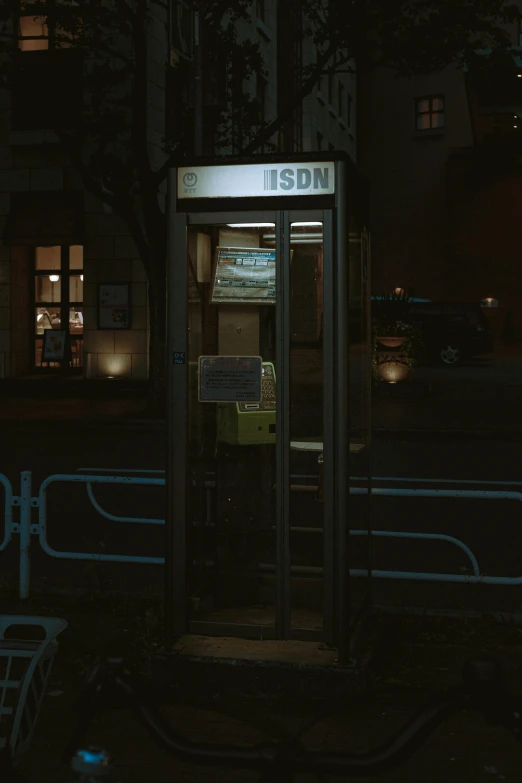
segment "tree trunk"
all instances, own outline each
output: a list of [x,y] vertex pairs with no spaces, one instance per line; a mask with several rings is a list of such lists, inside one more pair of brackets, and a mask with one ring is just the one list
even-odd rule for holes
[[166,362],[166,344],[167,340],[166,305],[167,292],[166,277],[166,259],[162,256],[152,260],[149,281],[149,318],[150,326],[149,349],[149,374],[148,415],[155,418],[164,418],[166,414],[166,393],[167,385]]

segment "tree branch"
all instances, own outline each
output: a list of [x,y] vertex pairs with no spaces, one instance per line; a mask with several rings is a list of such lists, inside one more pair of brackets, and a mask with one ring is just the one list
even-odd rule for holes
[[115,194],[109,191],[90,173],[81,156],[81,141],[77,144],[68,139],[66,134],[55,128],[54,131],[60,140],[61,144],[67,152],[71,160],[81,175],[86,189],[106,204],[112,207],[117,207],[118,203]]
[[150,255],[150,245],[146,237],[145,232],[141,229],[136,211],[128,194],[120,194],[119,202],[121,206],[121,212],[124,218],[131,236],[137,248],[148,278],[150,280],[152,276],[152,265]]
[[146,234],[153,241],[162,227],[163,214],[158,202],[157,185],[151,185],[151,176],[152,172],[148,149],[147,115],[148,107],[147,95],[148,91],[147,78],[147,13],[148,7],[147,0],[137,0],[136,16],[133,25],[133,37],[136,66],[132,89],[132,121],[131,136],[138,186],[141,195],[143,216],[145,223]]
[[[284,110],[279,115],[279,116],[262,129],[255,139],[242,149],[239,154],[245,156],[253,153],[264,143],[270,140],[271,136],[280,129],[283,124],[292,117],[294,113],[299,107],[304,99],[312,90],[324,68],[337,50],[338,44],[334,38],[330,43],[326,50],[318,57],[315,69],[311,73],[294,96],[293,100],[289,102]],[[345,63],[351,57],[347,56],[344,60]]]
[[148,111],[147,90],[147,0],[137,0],[137,8],[132,27],[135,62],[135,70],[132,88],[132,123],[131,132],[133,155],[135,160],[139,184],[144,185],[148,178],[151,170],[147,146],[147,115]]
[[125,55],[121,52],[114,50],[102,42],[98,41],[96,45],[97,49],[109,55],[112,58],[121,60],[132,72],[136,69],[136,63],[130,58]]
[[183,162],[183,159],[187,152],[187,147],[186,143],[180,143],[176,149],[169,156],[159,169],[151,172],[150,181],[151,185],[158,187],[166,179],[169,169],[179,165]]

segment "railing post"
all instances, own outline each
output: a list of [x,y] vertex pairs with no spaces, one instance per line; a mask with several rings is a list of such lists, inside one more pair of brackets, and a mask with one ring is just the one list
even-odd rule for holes
[[30,551],[31,529],[31,505],[32,483],[32,473],[24,470],[21,474],[21,491],[20,514],[20,570],[19,593],[20,599],[25,599],[29,597],[30,587]]

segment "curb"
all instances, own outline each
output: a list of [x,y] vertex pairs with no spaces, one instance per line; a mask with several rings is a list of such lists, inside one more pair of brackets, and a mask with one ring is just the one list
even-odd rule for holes
[[[166,432],[166,420],[131,419],[108,417],[90,418],[74,417],[20,418],[0,419],[0,429],[29,429],[33,427],[56,427],[56,425],[74,426],[76,429],[97,427],[156,432]],[[429,439],[437,440],[470,439],[518,441],[522,440],[522,430],[506,429],[483,429],[459,428],[445,429],[426,427],[395,428],[383,427],[375,427],[372,431],[373,438],[381,440],[406,440]]]

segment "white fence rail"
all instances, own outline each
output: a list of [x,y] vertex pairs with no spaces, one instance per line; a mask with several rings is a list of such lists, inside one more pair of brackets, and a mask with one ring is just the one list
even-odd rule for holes
[[[19,535],[19,596],[23,599],[30,595],[30,579],[31,543],[36,538],[42,551],[54,559],[137,564],[164,565],[164,557],[64,551],[53,549],[47,541],[48,520],[47,507],[47,491],[50,486],[63,482],[84,485],[93,508],[103,517],[113,522],[128,524],[164,525],[166,520],[155,518],[117,516],[105,510],[94,496],[94,485],[132,486],[166,486],[163,471],[110,471],[118,475],[103,475],[100,469],[84,469],[79,474],[54,474],[44,480],[34,496],[32,490],[32,473],[23,471],[20,478],[20,496],[14,496],[10,481],[0,473],[0,482],[4,491],[4,533],[0,548],[0,553],[6,550],[15,535]],[[441,541],[451,543],[466,554],[471,564],[472,575],[415,571],[350,569],[351,576],[389,579],[513,586],[522,585],[522,577],[482,576],[477,559],[469,547],[458,539],[444,534],[419,532],[351,530],[349,535]],[[369,491],[376,496],[469,499],[489,501],[494,500],[522,501],[522,492],[513,490],[487,490],[383,487],[362,488],[351,486],[350,493],[354,495],[366,495]],[[391,483],[458,484],[522,486],[519,482],[491,482],[449,479],[374,478],[373,482]],[[19,522],[13,522],[13,508],[19,508]],[[38,509],[38,523],[32,523],[33,509]],[[351,481],[355,483],[368,480],[356,476]],[[208,492],[214,483],[206,480],[205,486]],[[133,476],[129,473],[140,473]]]

